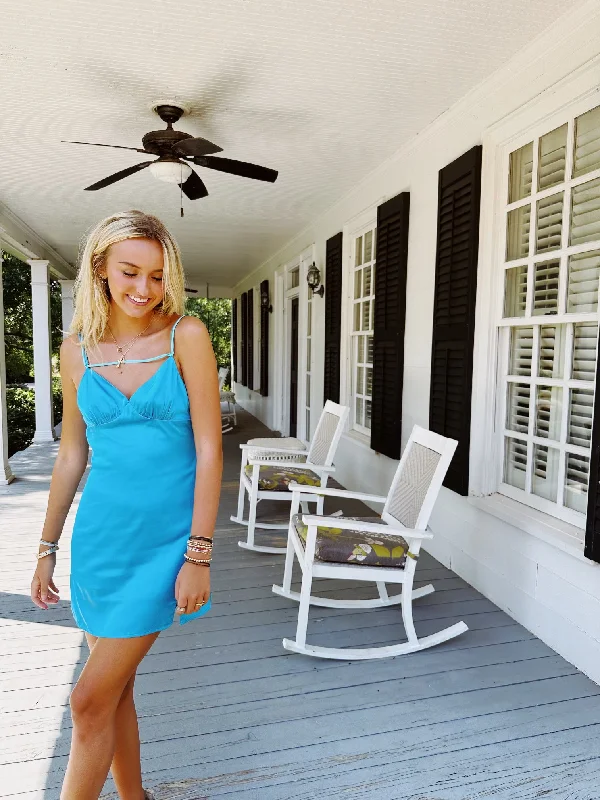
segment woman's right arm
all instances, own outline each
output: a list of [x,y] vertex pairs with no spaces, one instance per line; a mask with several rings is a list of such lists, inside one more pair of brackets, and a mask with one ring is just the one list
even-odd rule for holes
[[[77,392],[75,380],[81,358],[80,350],[71,339],[67,339],[61,344],[60,355],[60,371],[62,384],[63,408],[61,435],[59,449],[52,473],[47,510],[41,537],[45,542],[57,543],[61,535],[65,521],[80,481],[86,469],[89,449],[86,437],[86,427],[77,404]],[[31,596],[35,604],[44,609],[48,607],[47,603],[54,603],[58,601],[57,590],[52,581],[52,576],[56,560],[56,553],[38,560],[31,588]],[[40,546],[40,552],[49,548]]]

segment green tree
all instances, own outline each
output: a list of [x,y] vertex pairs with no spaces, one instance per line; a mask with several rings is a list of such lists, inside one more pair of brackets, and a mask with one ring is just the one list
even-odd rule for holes
[[229,367],[231,362],[231,300],[223,299],[187,298],[185,313],[195,316],[203,321],[209,333],[217,361],[218,367]]

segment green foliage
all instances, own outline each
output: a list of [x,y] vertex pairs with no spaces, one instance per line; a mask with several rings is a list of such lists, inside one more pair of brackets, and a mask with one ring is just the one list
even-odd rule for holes
[[231,300],[223,299],[187,298],[185,313],[189,315],[195,316],[203,321],[208,330],[219,367],[229,367],[231,362]]
[[17,387],[9,387],[7,391],[7,422],[9,434],[8,449],[9,457],[19,450],[23,450],[31,444],[35,430],[35,395],[32,389]]
[[[31,271],[29,265],[25,264],[15,257],[6,252],[2,254],[3,260],[4,323],[5,333],[6,357],[7,384],[30,382],[33,372],[33,338],[31,288]],[[62,316],[60,283],[52,279],[51,284],[52,354],[57,357],[62,339],[60,328]]]

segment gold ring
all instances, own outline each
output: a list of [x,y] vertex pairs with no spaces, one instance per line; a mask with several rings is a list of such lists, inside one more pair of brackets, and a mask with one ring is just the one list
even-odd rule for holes
[[195,607],[200,607],[204,605],[206,603],[203,602],[195,604]]
[[186,607],[177,607],[176,610],[178,612],[184,612],[186,609]]

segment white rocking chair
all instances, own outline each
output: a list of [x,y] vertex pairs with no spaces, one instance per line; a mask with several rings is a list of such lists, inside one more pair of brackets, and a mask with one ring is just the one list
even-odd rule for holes
[[[402,456],[387,497],[336,489],[316,488],[311,490],[313,495],[350,498],[384,505],[380,523],[358,519],[297,514],[306,489],[298,483],[291,483],[289,489],[293,495],[283,586],[273,585],[274,593],[300,602],[295,640],[283,639],[284,648],[298,653],[325,658],[347,660],[369,659],[396,656],[428,648],[455,637],[468,629],[463,621],[434,634],[418,639],[413,622],[412,601],[435,591],[432,584],[413,590],[414,575],[422,540],[432,538],[426,528],[436,499],[458,442],[415,426]],[[391,606],[402,604],[402,617],[408,641],[396,645],[367,648],[335,648],[306,645],[306,636],[310,605],[334,608],[363,609]],[[339,600],[311,595],[312,578],[327,578],[375,582],[380,597],[366,600]],[[301,593],[291,591],[294,554],[298,559],[302,572]],[[395,595],[388,595],[386,583],[402,585],[402,591]]]
[[[231,520],[247,527],[247,539],[238,543],[241,548],[268,553],[286,553],[286,547],[255,545],[255,529],[276,530],[287,530],[288,523],[256,522],[257,505],[263,498],[291,503],[294,496],[287,491],[291,481],[298,481],[303,485],[302,509],[308,511],[307,503],[315,501],[317,513],[322,513],[324,498],[312,493],[312,487],[326,487],[329,475],[334,471],[333,460],[349,411],[347,407],[327,401],[315,432],[310,448],[302,451],[276,448],[276,439],[270,440],[268,445],[261,447],[249,442],[240,446],[242,453],[237,514]],[[247,520],[243,518],[246,492],[249,500],[249,515]]]
[[233,391],[224,391],[223,387],[229,371],[228,367],[223,367],[218,369],[220,400],[220,404],[227,403],[227,411],[221,410],[222,429],[222,433],[226,433],[232,430],[237,423],[235,404],[235,395]]

